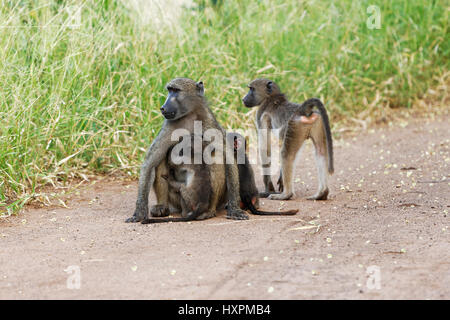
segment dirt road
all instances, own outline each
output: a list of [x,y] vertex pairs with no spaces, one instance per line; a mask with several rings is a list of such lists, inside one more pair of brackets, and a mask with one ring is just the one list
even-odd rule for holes
[[[138,183],[101,182],[83,189],[66,202],[70,208],[27,209],[20,216],[3,219],[0,223],[0,298],[79,299],[133,298],[156,299],[321,299],[401,299],[450,299],[450,170],[450,119],[447,115],[443,120],[412,121],[406,126],[380,128],[359,135],[358,142],[350,138],[335,142],[336,172],[331,178],[331,199],[324,202],[311,202],[304,199],[315,191],[317,181],[314,165],[304,160],[313,158],[311,147],[303,153],[296,180],[296,199],[282,204],[285,209],[299,208],[300,212],[294,217],[273,218],[252,216],[249,221],[229,221],[223,215],[203,222],[151,225],[127,224],[123,221],[133,212]],[[64,271],[71,266],[74,272],[80,271],[80,289],[68,289],[66,281],[70,275]],[[265,200],[263,208],[278,209],[281,202]]]

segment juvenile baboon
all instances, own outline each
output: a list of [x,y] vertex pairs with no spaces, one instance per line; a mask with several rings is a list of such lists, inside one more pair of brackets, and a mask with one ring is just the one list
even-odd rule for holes
[[243,137],[235,138],[235,151],[236,153],[243,149],[245,156],[245,163],[238,163],[239,177],[240,189],[241,205],[241,209],[248,210],[255,215],[294,215],[299,211],[297,210],[280,211],[278,212],[262,211],[258,210],[259,204],[259,195],[258,190],[256,186],[253,170],[249,161],[247,153],[248,153],[247,142]]
[[[319,182],[318,191],[309,200],[326,200],[329,192],[327,182],[328,174],[334,173],[333,162],[333,149],[331,132],[327,113],[321,101],[315,98],[309,99],[301,104],[291,103],[272,80],[264,79],[256,79],[248,85],[249,91],[243,99],[244,105],[249,108],[259,106],[256,116],[256,120],[258,132],[259,153],[263,164],[263,171],[270,166],[270,158],[271,154],[270,143],[271,129],[278,129],[278,136],[282,143],[281,156],[281,169],[279,183],[281,193],[275,193],[271,178],[267,173],[263,172],[265,190],[264,194],[269,195],[269,199],[280,200],[290,199],[293,195],[293,166],[295,159],[305,140],[311,138],[315,147],[316,163],[318,171]],[[318,108],[318,113],[313,111],[314,107]]]
[[[191,148],[191,158],[189,163],[175,164],[172,158],[172,147],[168,152],[166,161],[168,168],[168,174],[160,176],[167,181],[170,191],[172,199],[177,197],[177,200],[172,201],[172,205],[181,209],[181,218],[149,218],[142,221],[143,224],[168,222],[181,222],[208,218],[214,216],[217,208],[219,204],[223,204],[224,196],[220,198],[216,196],[222,194],[225,183],[225,177],[219,168],[212,168],[208,166],[215,166],[215,164],[208,165],[203,162],[196,164],[194,162],[196,152],[201,156],[204,149],[204,145],[200,150],[195,150],[195,148]],[[214,172],[213,177],[213,181],[211,178],[211,172]],[[194,141],[194,136],[190,136],[191,140]]]
[[[202,82],[198,82],[185,78],[176,78],[167,84],[168,95],[164,104],[160,109],[165,119],[161,129],[148,150],[141,168],[136,206],[133,216],[125,221],[130,222],[138,222],[148,218],[148,195],[153,185],[158,203],[151,210],[151,216],[167,216],[169,212],[169,206],[173,199],[168,182],[162,177],[168,174],[168,167],[165,160],[168,152],[177,142],[172,140],[172,133],[178,129],[184,129],[190,135],[194,133],[194,121],[200,121],[202,125],[202,133],[209,129],[216,129],[222,132],[225,147],[225,132],[216,120],[207,103],[204,93],[204,87]],[[219,169],[225,171],[226,192],[228,202],[227,209],[227,218],[234,219],[248,219],[247,214],[239,208],[239,179],[237,166],[235,163],[218,165]],[[224,147],[224,157],[227,150]],[[212,175],[216,174],[211,171]]]

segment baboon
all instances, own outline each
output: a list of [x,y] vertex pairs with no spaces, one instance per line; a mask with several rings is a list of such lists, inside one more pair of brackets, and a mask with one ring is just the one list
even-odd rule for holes
[[[236,155],[240,149],[244,152],[245,156],[245,163],[238,163],[239,177],[240,189],[241,205],[241,209],[248,210],[255,215],[295,215],[299,210],[292,210],[276,212],[262,211],[258,210],[259,204],[259,195],[258,190],[256,186],[253,170],[249,161],[247,153],[248,153],[247,142],[243,137],[239,138],[241,139],[235,138],[235,144],[234,146]],[[238,142],[242,140],[242,143]]]
[[[191,148],[191,158],[189,163],[175,164],[172,159],[172,152],[173,148],[169,149],[166,160],[168,167],[168,175],[161,175],[161,177],[167,181],[172,198],[179,198],[176,200],[172,200],[172,204],[181,210],[181,218],[149,218],[142,221],[143,224],[168,222],[181,222],[207,218],[214,216],[217,208],[219,204],[223,204],[224,197],[218,198],[216,195],[220,194],[221,185],[225,184],[225,175],[215,168],[212,171],[203,161],[199,164],[194,164],[195,153],[202,153],[204,149],[204,144],[200,150],[195,150],[195,148]],[[211,179],[211,172],[215,170],[214,180]],[[194,136],[192,135],[190,140],[194,141]],[[215,167],[215,164],[210,165]]]
[[[153,185],[158,203],[151,208],[151,216],[166,216],[170,213],[169,208],[174,197],[167,180],[162,177],[168,174],[168,166],[165,160],[168,152],[177,142],[172,140],[172,133],[178,129],[186,130],[186,135],[194,134],[194,121],[201,121],[203,132],[209,129],[216,129],[222,132],[224,143],[226,138],[225,132],[216,120],[207,103],[204,93],[204,87],[202,82],[196,82],[187,78],[175,78],[167,84],[168,95],[164,104],[160,109],[165,119],[161,129],[148,150],[143,164],[141,167],[136,205],[133,216],[125,221],[130,222],[139,222],[148,218],[148,195]],[[224,171],[225,179],[224,187],[220,195],[226,192],[227,201],[227,218],[239,220],[248,219],[248,215],[239,208],[239,177],[236,163],[227,164],[217,165],[216,169]],[[211,176],[216,175],[214,168],[210,167]],[[223,153],[228,152],[226,146]]]
[[[327,182],[328,174],[334,173],[333,160],[333,149],[331,132],[327,113],[321,101],[316,98],[311,98],[300,104],[289,102],[276,83],[267,79],[256,79],[248,85],[249,91],[243,99],[244,105],[249,108],[259,106],[256,116],[256,120],[258,132],[258,148],[263,166],[263,170],[270,167],[270,129],[278,129],[278,136],[282,143],[281,156],[281,170],[278,182],[281,193],[275,193],[271,178],[267,173],[263,172],[265,190],[260,196],[269,196],[269,199],[278,200],[289,200],[293,195],[293,165],[301,147],[306,139],[311,138],[315,147],[316,163],[318,171],[319,185],[316,194],[307,199],[314,200],[326,200],[329,192]],[[317,106],[318,112],[313,109]],[[269,157],[264,160],[264,156]]]

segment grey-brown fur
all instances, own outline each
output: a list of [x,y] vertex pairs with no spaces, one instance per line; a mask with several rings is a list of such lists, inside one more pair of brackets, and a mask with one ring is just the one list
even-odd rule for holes
[[[125,221],[130,222],[139,222],[148,218],[148,196],[152,185],[154,187],[157,200],[157,204],[151,208],[151,216],[168,216],[170,202],[176,202],[177,198],[171,191],[167,181],[163,176],[167,175],[168,167],[165,160],[168,152],[177,142],[171,140],[171,133],[177,129],[186,129],[190,135],[194,133],[194,121],[202,121],[202,131],[212,128],[222,131],[225,141],[225,132],[216,120],[207,103],[204,93],[203,83],[184,78],[176,78],[167,84],[168,95],[166,101],[160,109],[165,118],[162,128],[148,150],[141,168],[136,206],[133,216]],[[218,197],[226,193],[226,197],[228,201],[227,217],[231,219],[249,219],[244,211],[239,208],[239,180],[237,164],[223,164],[218,166],[220,171],[224,172],[223,190],[219,191],[223,194],[215,195]]]
[[[167,175],[164,174],[160,176],[167,181],[171,199],[169,202],[173,207],[181,211],[181,218],[149,218],[142,221],[143,224],[168,222],[180,222],[189,221],[197,219],[199,220],[215,216],[216,211],[218,204],[223,205],[224,200],[223,191],[217,189],[223,189],[225,184],[224,174],[214,165],[208,165],[203,162],[198,164],[194,163],[195,154],[194,148],[190,148],[192,152],[189,163],[175,164],[172,160],[172,150],[170,148],[166,158],[167,170]],[[182,137],[191,139],[191,146],[193,145],[194,135],[190,137]],[[222,197],[215,199],[215,195],[222,193]],[[204,147],[196,152],[202,153]],[[214,180],[210,179],[212,171]]]
[[[239,174],[240,188],[241,205],[241,209],[248,210],[255,215],[274,215],[278,216],[283,215],[295,215],[299,210],[275,211],[265,211],[259,210],[259,193],[255,182],[254,173],[251,165],[248,159],[248,154],[247,141],[243,137],[237,135],[235,146],[236,155],[239,149],[244,150],[245,158],[244,163],[238,163]],[[242,143],[238,143],[238,139],[242,141]]]
[[[327,181],[327,177],[334,172],[333,161],[333,149],[331,132],[327,113],[321,101],[315,98],[309,99],[302,104],[290,103],[276,83],[267,79],[256,79],[249,84],[249,92],[242,100],[247,107],[259,106],[256,117],[260,155],[266,153],[270,160],[270,129],[279,129],[279,137],[282,143],[281,156],[282,161],[279,183],[281,193],[275,193],[270,175],[264,175],[265,192],[262,194],[269,195],[269,199],[280,200],[287,200],[293,196],[293,189],[292,182],[294,161],[301,147],[306,139],[312,138],[316,152],[316,161],[319,178],[319,188],[315,195],[307,199],[320,200],[326,200],[329,192]],[[311,124],[303,122],[302,116],[310,117],[314,111],[321,116]],[[264,136],[262,129],[268,129],[268,135]],[[270,161],[262,166],[269,167]],[[317,106],[318,112],[312,110]]]

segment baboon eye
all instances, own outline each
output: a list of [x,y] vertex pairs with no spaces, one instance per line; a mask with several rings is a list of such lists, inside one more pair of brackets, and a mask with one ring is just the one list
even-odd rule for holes
[[182,90],[180,90],[180,89],[172,87],[168,87],[167,90],[170,92],[176,93]]

